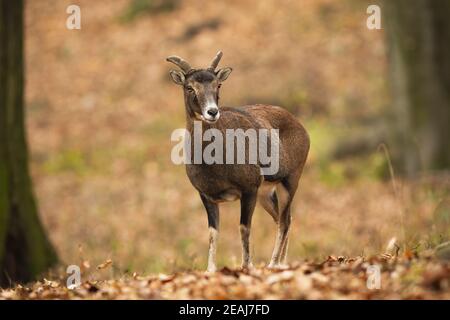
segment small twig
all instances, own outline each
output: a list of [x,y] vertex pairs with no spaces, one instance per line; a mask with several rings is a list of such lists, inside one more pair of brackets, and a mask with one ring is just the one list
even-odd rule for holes
[[406,237],[404,221],[404,207],[402,199],[399,194],[399,190],[396,181],[394,170],[389,152],[389,151],[385,143],[381,143],[378,147],[378,151],[383,150],[385,156],[388,163],[389,171],[395,198],[398,206],[399,207],[401,223],[401,229],[403,241],[403,245],[405,252],[406,250]]

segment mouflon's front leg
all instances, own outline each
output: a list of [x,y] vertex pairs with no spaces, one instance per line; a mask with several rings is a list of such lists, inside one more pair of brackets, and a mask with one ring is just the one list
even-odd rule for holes
[[216,261],[216,256],[217,244],[219,232],[219,209],[217,204],[207,199],[204,195],[200,194],[200,196],[207,212],[208,219],[209,235],[209,242],[208,261],[207,272],[214,272],[217,270]]
[[252,217],[255,208],[257,196],[256,192],[252,193],[246,193],[242,195],[241,200],[241,208],[240,227],[240,231],[242,243],[242,268],[248,268],[252,266],[250,252],[250,233]]

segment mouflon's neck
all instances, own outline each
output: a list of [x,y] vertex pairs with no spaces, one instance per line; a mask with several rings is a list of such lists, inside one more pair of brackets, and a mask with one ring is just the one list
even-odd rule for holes
[[193,129],[194,125],[194,121],[196,120],[196,116],[192,106],[191,106],[189,101],[185,95],[184,103],[185,105],[186,123],[186,128],[190,133]]

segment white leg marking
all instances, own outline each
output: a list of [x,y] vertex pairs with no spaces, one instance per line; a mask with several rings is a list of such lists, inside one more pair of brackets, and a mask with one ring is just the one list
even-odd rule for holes
[[282,229],[279,221],[278,226],[276,240],[274,248],[272,255],[271,260],[268,267],[271,268],[277,268],[280,262],[280,258],[282,249],[283,239],[283,234]]
[[282,249],[282,251],[280,259],[280,264],[285,265],[286,267],[287,263],[287,253],[289,241],[289,237],[286,237],[284,245]]
[[217,269],[216,264],[216,252],[217,248],[218,232],[215,228],[210,227],[209,230],[209,246],[208,259],[208,263],[207,272],[216,272]]

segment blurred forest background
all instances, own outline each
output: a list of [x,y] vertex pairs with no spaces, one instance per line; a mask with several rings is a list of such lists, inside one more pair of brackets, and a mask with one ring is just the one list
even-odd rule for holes
[[[162,272],[205,267],[208,240],[206,215],[197,194],[185,175],[184,167],[174,165],[170,159],[172,130],[183,127],[185,117],[181,89],[169,82],[167,56],[176,53],[196,66],[205,66],[219,49],[225,53],[220,65],[233,67],[234,71],[222,88],[221,104],[232,106],[254,103],[277,104],[293,112],[304,124],[311,136],[311,151],[294,205],[289,260],[319,259],[331,255],[353,256],[380,253],[394,236],[402,249],[425,250],[449,239],[450,211],[448,164],[448,95],[431,107],[421,93],[420,81],[409,87],[417,96],[409,101],[401,75],[433,85],[424,69],[402,73],[401,66],[423,65],[427,51],[408,49],[411,55],[402,63],[409,35],[427,38],[433,28],[415,32],[406,26],[413,21],[406,6],[392,6],[382,10],[382,30],[368,30],[366,8],[377,1],[286,0],[244,1],[157,0],[73,1],[38,0],[25,2],[25,106],[31,173],[42,223],[63,264],[78,264],[85,268],[112,259],[112,274]],[[238,234],[239,203],[228,203],[221,206],[221,232],[218,250],[219,266],[239,267],[241,250]],[[252,230],[252,251],[256,263],[267,262],[273,249],[276,229],[269,215],[257,207]],[[81,6],[81,30],[68,30],[66,9],[71,3]],[[417,106],[418,122],[408,122],[408,113],[399,118],[404,106]],[[438,119],[426,128],[428,140],[421,140],[420,126],[430,115]],[[449,38],[448,25],[440,35],[437,44]],[[423,95],[438,96],[440,92],[430,87]],[[387,34],[388,14],[391,18],[392,33]],[[448,42],[441,54],[449,53]],[[417,10],[424,12],[419,0]]]

